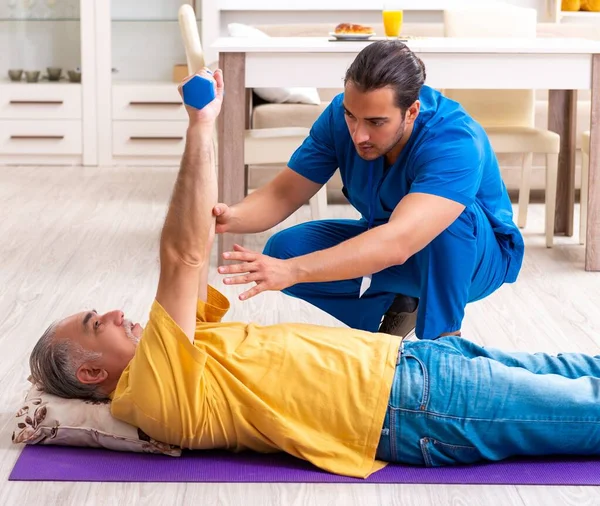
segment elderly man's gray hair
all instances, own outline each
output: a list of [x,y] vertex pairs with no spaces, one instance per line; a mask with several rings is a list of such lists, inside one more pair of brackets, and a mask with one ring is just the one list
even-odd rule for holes
[[30,357],[31,381],[41,389],[48,393],[65,398],[74,398],[96,400],[103,400],[107,398],[106,394],[100,390],[99,385],[90,385],[81,383],[76,376],[77,369],[86,361],[99,359],[102,354],[86,351],[78,344],[66,339],[56,339],[56,329],[59,322],[54,322],[46,330],[35,346]]

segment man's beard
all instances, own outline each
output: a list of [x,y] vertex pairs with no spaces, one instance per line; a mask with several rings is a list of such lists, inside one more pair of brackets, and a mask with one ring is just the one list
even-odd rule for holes
[[[405,133],[405,121],[403,121],[395,135],[394,140],[388,145],[381,149],[375,148],[373,153],[373,157],[365,158],[368,160],[373,160],[378,158],[382,156],[385,156],[389,153],[401,142],[404,137]],[[356,146],[358,152],[358,146]]]
[[137,345],[138,344],[140,339],[134,335],[133,334],[132,332],[133,324],[130,320],[124,319],[123,322],[123,327],[125,330],[126,335],[133,343]]

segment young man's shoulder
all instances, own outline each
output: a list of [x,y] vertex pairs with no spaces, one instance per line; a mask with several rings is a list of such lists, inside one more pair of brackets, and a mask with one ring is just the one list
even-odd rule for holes
[[461,140],[470,144],[474,142],[479,144],[487,138],[484,130],[478,122],[465,110],[461,104],[445,96],[439,91],[424,85],[420,94],[421,107],[418,122],[418,127],[424,137],[433,137],[439,140],[445,137],[450,137],[456,142]]

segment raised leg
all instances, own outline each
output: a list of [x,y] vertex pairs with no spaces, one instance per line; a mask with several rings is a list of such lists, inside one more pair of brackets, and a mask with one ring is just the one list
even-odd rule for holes
[[600,271],[600,176],[599,172],[600,168],[600,93],[597,92],[600,85],[600,54],[595,54],[593,58],[591,115],[590,149],[589,160],[587,232],[586,237],[586,254],[585,267],[586,271]]
[[[246,122],[245,53],[232,53],[222,52],[219,58],[225,84],[225,95],[219,120],[218,141],[219,181],[219,201],[232,205],[238,203],[245,197],[246,177],[246,172],[244,164],[244,135]],[[238,234],[219,235],[218,242],[219,264],[222,264],[222,252],[232,250],[234,243],[243,245],[243,236]]]
[[549,90],[548,129],[560,134],[560,152],[558,164],[558,179],[556,199],[556,211],[554,229],[555,234],[573,235],[574,201],[575,162],[576,105],[577,95],[576,90]]

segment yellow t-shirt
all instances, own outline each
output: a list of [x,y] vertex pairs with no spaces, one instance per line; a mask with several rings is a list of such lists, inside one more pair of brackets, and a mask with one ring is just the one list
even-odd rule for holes
[[259,452],[283,451],[312,463],[321,469],[338,474],[364,478],[386,465],[375,458],[395,370],[400,340],[394,336],[351,329],[302,324],[282,324],[263,326],[252,324],[221,322],[229,307],[229,301],[213,287],[209,287],[207,303],[198,301],[195,340],[193,344],[160,304],[154,300],[149,319],[133,359],[123,373],[112,396],[111,411],[114,417],[140,428],[153,439],[187,449],[225,449],[233,451],[252,450]]

